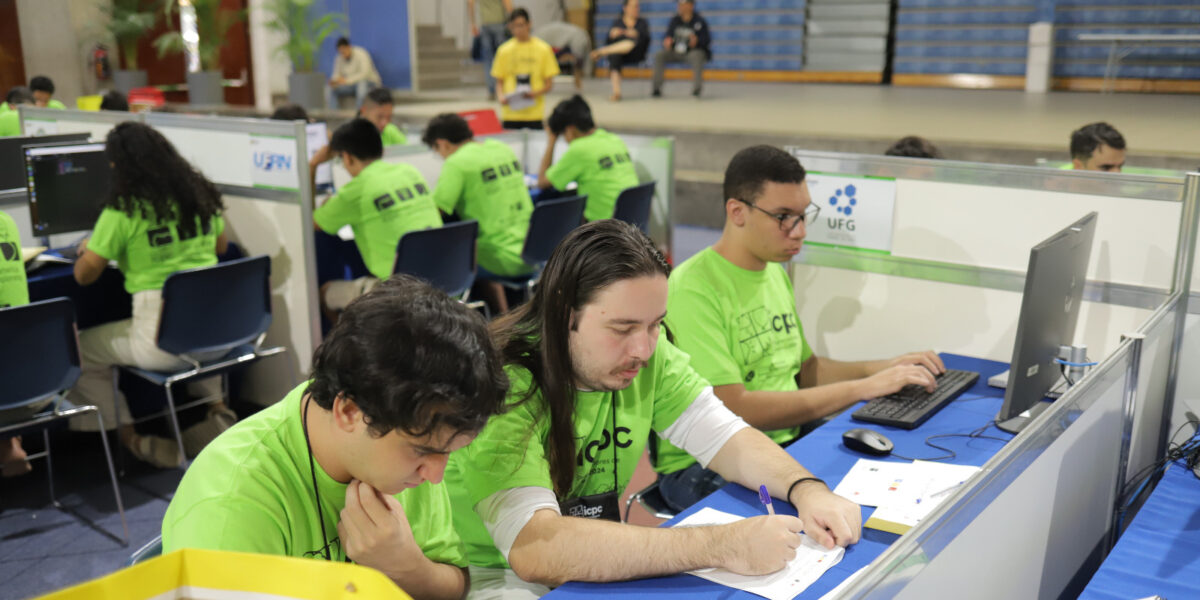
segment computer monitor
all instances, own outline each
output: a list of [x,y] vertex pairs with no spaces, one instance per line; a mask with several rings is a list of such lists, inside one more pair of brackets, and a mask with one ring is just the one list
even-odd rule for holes
[[[315,122],[306,124],[306,141],[308,156],[310,160],[320,149],[329,144],[327,124],[323,122]],[[332,166],[327,162],[318,166],[315,173],[314,193],[327,193],[333,191],[333,183]]]
[[33,233],[39,237],[88,230],[92,228],[111,189],[111,170],[104,143],[87,143],[83,144],[42,145],[24,148],[27,196]]
[[1073,345],[1076,327],[1098,214],[1092,212],[1034,247],[1031,251],[1010,370],[1003,406],[997,417],[998,428],[1015,434],[1049,406],[1043,399],[1062,374],[1057,361],[1060,347]]
[[21,189],[26,187],[26,172],[24,163],[23,146],[47,143],[76,142],[86,142],[89,137],[89,133],[72,133],[66,134],[45,136],[13,137],[0,137],[0,190],[6,190]]

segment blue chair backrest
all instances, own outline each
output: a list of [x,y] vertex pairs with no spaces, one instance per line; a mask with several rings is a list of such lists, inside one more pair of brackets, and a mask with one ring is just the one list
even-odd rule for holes
[[530,223],[521,258],[530,266],[540,267],[546,263],[557,244],[582,222],[587,195],[545,201],[535,206],[530,219]]
[[253,341],[266,331],[271,322],[270,273],[270,258],[263,255],[223,262],[212,266],[174,272],[166,279],[162,291],[163,304],[157,341],[158,347],[169,353],[179,355],[225,350]]
[[469,290],[475,279],[476,261],[476,238],[478,231],[478,222],[473,220],[445,224],[439,228],[411,231],[403,235],[397,244],[397,254],[393,272],[408,274],[422,279],[453,297],[459,297]]
[[69,298],[58,298],[0,310],[0,364],[0,409],[33,404],[73,386],[80,374],[80,358],[75,327],[74,305]]
[[652,202],[656,183],[653,181],[629,188],[621,192],[616,201],[613,218],[632,224],[638,227],[649,236],[649,222]]

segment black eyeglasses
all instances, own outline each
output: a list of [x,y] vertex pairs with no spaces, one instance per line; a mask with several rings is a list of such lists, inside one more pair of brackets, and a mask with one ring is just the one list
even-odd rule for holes
[[814,203],[810,203],[809,207],[801,214],[782,213],[775,213],[767,211],[748,201],[737,199],[752,208],[765,214],[778,222],[780,229],[785,233],[790,233],[802,222],[810,224],[816,220],[820,212],[820,206]]

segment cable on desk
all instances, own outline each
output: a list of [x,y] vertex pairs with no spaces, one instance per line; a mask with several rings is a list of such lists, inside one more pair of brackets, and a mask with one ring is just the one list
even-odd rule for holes
[[890,455],[905,460],[909,460],[938,461],[951,459],[957,456],[955,452],[949,448],[933,443],[931,440],[942,438],[963,437],[971,439],[986,439],[999,441],[1007,443],[1008,439],[994,436],[984,435],[982,434],[997,423],[994,419],[981,427],[967,434],[942,434],[932,435],[926,438],[924,444],[948,454],[929,458],[913,458],[898,454],[894,452]]

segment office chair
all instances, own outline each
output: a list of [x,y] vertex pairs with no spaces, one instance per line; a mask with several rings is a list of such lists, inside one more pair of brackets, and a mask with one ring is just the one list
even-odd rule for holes
[[172,372],[161,372],[123,365],[114,366],[113,389],[116,398],[120,376],[128,374],[164,388],[167,406],[165,413],[158,413],[135,420],[139,422],[167,415],[186,467],[187,461],[182,434],[176,414],[178,410],[212,402],[211,396],[176,407],[173,388],[176,384],[219,375],[222,383],[221,399],[229,398],[228,372],[232,369],[287,350],[281,346],[263,348],[262,344],[272,319],[270,288],[270,258],[262,255],[224,262],[211,266],[175,272],[167,278],[162,289],[162,308],[157,339],[158,348],[189,363],[187,367]]
[[55,493],[49,427],[73,417],[90,413],[95,415],[114,494],[124,533],[123,544],[129,544],[129,532],[107,435],[99,409],[92,405],[75,405],[65,398],[63,392],[74,385],[81,373],[73,303],[67,298],[58,298],[0,310],[0,331],[4,332],[4,343],[0,345],[0,377],[5,383],[0,388],[0,434],[9,437],[41,430],[45,449],[26,458],[30,459],[45,458],[51,503],[63,511]]
[[640,228],[643,232],[649,235],[649,223],[656,182],[652,181],[647,183],[635,186],[622,191],[616,200],[613,218],[627,222]]
[[583,214],[587,199],[586,195],[545,201],[535,206],[531,216],[529,229],[525,240],[521,257],[524,262],[535,269],[528,275],[509,277],[488,277],[510,289],[523,290],[526,301],[531,296],[533,287],[540,278],[541,272],[554,249],[562,239],[583,222]]

